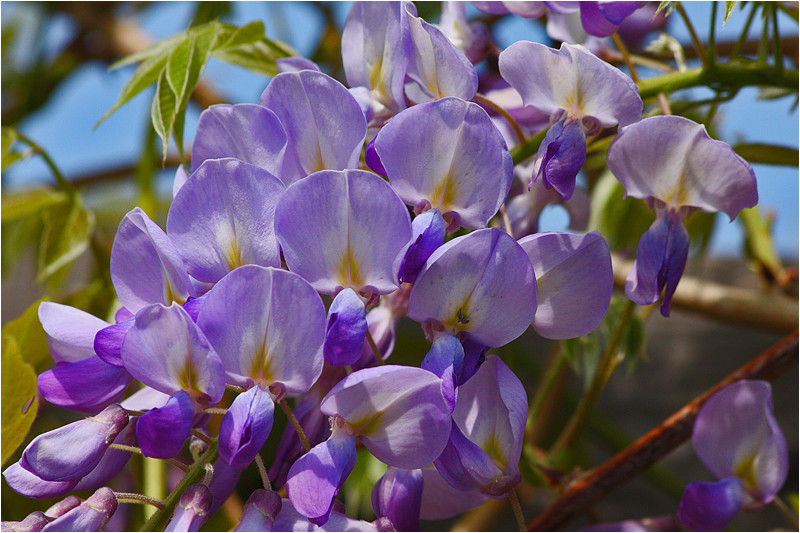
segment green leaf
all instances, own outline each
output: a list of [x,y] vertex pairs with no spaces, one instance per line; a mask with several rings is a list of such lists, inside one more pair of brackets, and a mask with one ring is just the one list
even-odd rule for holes
[[191,26],[194,27],[202,25],[208,22],[231,14],[231,3],[227,1],[205,1],[197,3]]
[[625,198],[625,190],[610,171],[606,171],[600,178],[593,188],[591,195],[591,202],[592,208],[588,227],[589,231],[596,230],[606,239],[611,249],[616,250],[622,248],[635,249],[641,237],[654,220],[654,214],[643,201],[632,198]]
[[24,362],[30,364],[36,371],[43,371],[51,362],[50,354],[45,334],[38,317],[38,310],[41,303],[49,299],[42,298],[29,306],[19,317],[2,327],[2,336],[10,335],[17,341],[21,357]]
[[691,243],[696,246],[699,253],[703,254],[707,249],[711,239],[716,223],[717,218],[716,213],[709,213],[698,210],[687,218],[684,223],[690,237]]
[[741,210],[737,218],[743,226],[745,231],[745,253],[755,260],[762,274],[769,280],[779,280],[783,278],[784,270],[772,238],[770,223],[760,212],[759,207],[755,207]]
[[738,0],[732,1],[725,1],[725,9],[723,21],[723,26],[728,21],[734,10],[734,9],[738,2]]
[[733,147],[736,153],[749,162],[753,164],[761,164],[796,167],[800,164],[800,154],[798,150],[790,147],[764,144],[739,144]]
[[151,114],[152,125],[162,141],[162,157],[164,161],[166,160],[169,146],[169,140],[173,127],[177,110],[177,103],[176,96],[166,79],[167,74],[165,69],[158,80],[156,94],[152,103]]
[[[276,59],[297,55],[292,49],[282,43],[268,39],[264,35],[264,26],[259,20],[236,30],[224,41],[220,40],[219,45],[213,50],[213,55],[223,61],[246,68],[256,73],[268,76],[273,76],[277,75]],[[230,25],[223,25],[224,32],[230,31]]]
[[6,335],[6,328],[2,329],[2,378],[2,426],[0,432],[2,443],[1,453],[3,466],[23,442],[36,416],[38,405],[36,393],[37,389],[37,378],[31,366],[25,363],[22,358],[20,341],[12,335]]
[[45,209],[58,204],[64,203],[68,201],[68,196],[63,192],[45,188],[38,188],[21,192],[4,194],[2,197],[2,206],[0,218],[3,224],[35,214]]
[[13,146],[17,140],[17,133],[15,129],[11,127],[3,127],[1,131],[2,145],[2,158],[0,166],[0,170],[4,170],[16,162],[26,157],[26,153],[12,151]]
[[42,218],[44,227],[40,244],[37,276],[36,281],[40,284],[62,267],[73,261],[87,249],[94,224],[94,216],[83,207],[79,199],[73,204],[67,204],[55,205],[43,212]]
[[661,1],[654,15],[654,17],[666,8],[666,12],[665,15],[669,15],[675,7],[673,2],[671,0]]
[[123,105],[158,80],[167,63],[168,57],[168,53],[163,53],[152,57],[148,59],[139,66],[132,77],[123,88],[116,102],[109,111],[107,111],[95,125],[95,128],[101,124],[112,114]]
[[125,66],[149,60],[155,58],[166,58],[169,54],[170,50],[182,40],[186,38],[186,33],[182,32],[156,43],[150,47],[144,50],[127,56],[110,65],[109,70],[115,70]]

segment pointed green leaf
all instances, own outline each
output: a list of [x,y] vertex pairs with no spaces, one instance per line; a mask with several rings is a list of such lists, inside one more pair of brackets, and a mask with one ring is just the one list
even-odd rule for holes
[[732,1],[725,1],[725,11],[723,21],[723,25],[726,23],[732,14],[734,9],[738,2],[738,0]]
[[150,47],[144,50],[127,56],[110,65],[109,70],[113,70],[121,68],[125,66],[161,57],[166,58],[174,47],[186,37],[186,33],[182,32],[156,43]]
[[274,76],[278,74],[275,59],[297,55],[292,49],[283,43],[267,39],[264,35],[264,26],[259,20],[237,29],[230,25],[222,24],[222,35],[213,51],[213,55],[223,61],[246,68],[254,72],[268,76]]
[[743,226],[745,231],[745,252],[756,261],[765,277],[773,279],[780,279],[783,272],[783,266],[777,252],[771,233],[770,223],[761,213],[758,206],[741,210],[737,218]]
[[739,144],[733,147],[735,152],[750,163],[795,167],[800,163],[800,154],[797,149],[791,147],[763,144]]
[[38,269],[36,281],[41,283],[61,268],[74,260],[88,248],[90,239],[94,224],[93,214],[86,210],[79,199],[72,204],[54,205],[42,213],[43,229],[39,252]]
[[2,336],[2,366],[1,370],[2,390],[2,426],[0,432],[2,447],[1,453],[3,466],[23,442],[36,416],[38,405],[36,393],[37,389],[37,378],[32,368],[22,360],[20,341],[12,335],[7,335],[3,327]]
[[38,309],[40,304],[48,299],[42,298],[29,306],[19,317],[2,327],[2,336],[11,335],[17,340],[22,360],[31,365],[36,371],[42,371],[52,363],[44,331],[38,317]]
[[245,45],[254,43],[264,38],[265,32],[265,28],[263,22],[259,21],[255,21],[241,27],[237,27],[229,24],[220,23],[220,34],[215,46],[215,50],[222,50],[234,48]]
[[12,151],[13,146],[17,140],[17,133],[15,129],[10,127],[3,127],[1,136],[2,138],[2,162],[0,166],[0,170],[4,170],[16,162],[24,158],[25,154],[18,152]]
[[665,9],[667,9],[665,14],[668,15],[671,13],[674,8],[674,4],[671,0],[661,1],[654,15],[654,17],[658,14]]
[[165,53],[148,59],[138,67],[136,71],[132,77],[123,88],[116,102],[109,111],[107,111],[95,125],[96,127],[103,123],[107,118],[123,105],[158,80],[167,63],[169,54]]
[[169,140],[174,123],[177,106],[176,96],[166,79],[166,70],[162,72],[159,79],[151,110],[151,119],[154,127],[162,142],[162,159],[166,161],[169,145]]
[[2,206],[0,219],[4,224],[39,212],[44,209],[57,204],[68,202],[68,196],[63,192],[45,188],[37,188],[16,193],[8,193],[2,195]]

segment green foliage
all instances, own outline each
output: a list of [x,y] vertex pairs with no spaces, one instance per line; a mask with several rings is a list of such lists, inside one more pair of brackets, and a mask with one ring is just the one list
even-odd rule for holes
[[670,0],[665,0],[660,3],[654,16],[659,14],[662,11],[666,9],[665,15],[669,15],[675,7],[675,3]]
[[61,268],[75,260],[88,248],[94,224],[94,215],[83,207],[81,200],[77,199],[74,203],[58,204],[44,211],[42,215],[43,230],[40,242],[36,282],[43,282]]
[[728,21],[734,10],[734,9],[738,3],[738,0],[732,1],[725,1],[725,10],[723,20],[723,26]]
[[214,20],[191,28],[184,32],[166,39],[143,51],[129,56],[111,66],[112,70],[135,63],[141,63],[132,77],[125,86],[113,107],[101,118],[97,125],[101,124],[105,119],[143,90],[155,83],[156,90],[151,109],[152,123],[162,142],[164,161],[166,159],[170,135],[174,138],[182,157],[184,119],[186,107],[207,62],[213,56],[223,61],[243,67],[262,75],[273,76],[277,75],[276,59],[296,55],[287,45],[265,38],[263,21],[255,21],[240,28]]
[[41,300],[31,305],[19,318],[5,325],[2,330],[2,454],[3,465],[23,442],[36,416],[38,406],[36,393],[37,389],[37,378],[32,365],[39,366],[45,364],[49,354],[44,333],[38,320],[38,308]]
[[755,144],[739,144],[733,147],[734,151],[740,156],[753,164],[762,164],[782,166],[797,167],[800,163],[800,156],[797,149],[781,146],[753,143]]
[[626,248],[633,251],[637,245],[641,236],[653,222],[654,214],[643,201],[625,197],[625,190],[610,171],[605,171],[601,176],[592,191],[591,205],[592,207],[588,230],[596,230],[606,239],[611,249],[616,250]]
[[12,194],[6,194],[2,196],[2,214],[0,219],[3,224],[36,214],[51,207],[68,202],[68,197],[65,193],[46,188],[36,188]]
[[[578,376],[582,378],[585,388],[588,388],[594,378],[598,366],[628,303],[627,299],[623,297],[613,297],[610,303],[608,311],[603,320],[596,330],[586,336],[563,341],[562,348],[563,355]],[[615,367],[621,363],[626,362],[630,370],[635,363],[644,354],[645,333],[644,322],[634,312],[624,330],[615,355],[616,360],[611,367]]]
[[375,484],[383,475],[386,471],[386,466],[365,449],[358,449],[356,465],[342,487],[342,492],[348,513],[352,516],[358,516],[369,519],[372,515],[371,494]]
[[745,231],[745,254],[753,259],[763,275],[771,281],[781,278],[783,267],[772,239],[770,221],[760,213],[758,206],[742,210],[737,217]]
[[26,158],[25,154],[21,152],[15,152],[12,149],[18,138],[16,129],[9,127],[3,127],[1,133],[2,161],[0,170],[4,170],[8,167],[20,160]]
[[717,218],[716,213],[709,213],[701,211],[696,211],[686,219],[684,224],[689,234],[691,243],[695,246],[699,253],[705,253],[710,242],[716,223]]

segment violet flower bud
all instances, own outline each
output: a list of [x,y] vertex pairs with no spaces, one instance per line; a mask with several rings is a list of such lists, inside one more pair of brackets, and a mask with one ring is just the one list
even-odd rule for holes
[[272,531],[275,519],[280,511],[282,506],[282,501],[280,495],[276,492],[263,489],[259,489],[253,492],[245,504],[240,522],[234,531],[245,532]]
[[102,487],[81,504],[65,513],[45,526],[42,531],[99,531],[106,525],[117,509],[118,503],[113,491],[106,487]]
[[198,531],[201,525],[208,519],[213,500],[212,493],[206,485],[200,484],[195,484],[188,487],[182,494],[171,521],[164,530],[168,532],[181,531],[185,532],[192,531]]
[[362,354],[368,328],[364,303],[352,289],[346,288],[338,293],[334,299],[328,312],[327,327],[323,351],[326,362],[334,366],[342,366],[351,365],[358,361]]
[[371,499],[375,515],[379,518],[387,518],[395,531],[420,531],[420,515],[423,487],[423,475],[420,469],[409,470],[390,467],[373,488]]
[[3,521],[0,527],[0,531],[5,532],[36,532],[41,531],[48,524],[50,520],[45,514],[40,511],[36,511],[26,516],[22,521]]

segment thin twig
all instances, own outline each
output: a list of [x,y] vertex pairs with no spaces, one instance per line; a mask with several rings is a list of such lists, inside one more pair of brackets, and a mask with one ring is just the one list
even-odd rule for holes
[[691,39],[697,55],[701,60],[704,67],[707,66],[707,58],[702,45],[686,12],[680,2],[675,2],[675,8],[684,22],[691,37]]
[[546,511],[528,524],[528,529],[534,531],[551,531],[560,529],[582,510],[596,503],[615,489],[648,468],[680,445],[690,437],[696,416],[705,402],[727,385],[743,379],[773,379],[798,363],[798,332],[794,332],[687,404],[657,427],[633,443],[620,453],[574,482],[566,490]]
[[716,61],[716,30],[717,8],[718,7],[716,2],[711,2],[711,16],[709,34],[707,41],[707,54],[706,65],[709,66],[714,65]]
[[209,445],[213,444],[213,440],[207,435],[196,429],[192,429],[191,434],[204,442]]
[[657,99],[664,115],[670,115],[672,114],[670,106],[666,97],[664,93],[660,93],[657,95]]
[[272,491],[271,483],[266,469],[263,460],[259,453],[255,457],[255,461],[265,489]]
[[499,211],[503,224],[504,230],[508,235],[513,237],[513,231],[512,227],[511,222],[506,209],[505,204],[501,204]]
[[138,417],[143,416],[145,415],[147,411],[136,410],[124,409],[125,412],[128,416],[133,417]]
[[223,408],[206,408],[203,412],[207,414],[216,415],[220,415],[224,416],[227,414],[228,410]]
[[71,202],[74,202],[76,197],[76,192],[73,186],[64,176],[44,149],[31,139],[19,132],[16,133],[17,139],[30,146],[34,152],[38,154],[42,157],[54,176],[59,186],[68,196]]
[[631,76],[630,76],[634,83],[638,83],[639,79],[638,74],[634,65],[632,61],[629,53],[624,43],[616,32],[612,34],[612,39],[615,45],[623,57],[623,60],[629,71]]
[[782,58],[781,43],[778,24],[777,7],[774,5],[770,4],[772,18],[773,34],[773,43],[774,51],[773,49],[775,67],[779,73],[783,71],[783,63]]
[[473,101],[485,105],[500,114],[508,123],[514,131],[519,143],[525,142],[525,136],[521,128],[516,120],[503,108],[490,100],[484,95],[478,93],[473,97]]
[[285,399],[281,399],[278,403],[294,427],[306,451],[307,452],[311,450],[311,446],[302,428],[287,403]]
[[[742,52],[745,42],[749,42],[747,39],[748,33],[759,5],[754,3],[752,6],[742,32],[733,47],[729,55],[729,62],[733,60],[738,54]],[[721,46],[720,53],[724,55]]]
[[375,358],[378,365],[385,365],[385,362],[369,330],[367,329],[366,338],[373,352]]
[[[144,455],[141,449],[137,447],[113,443],[109,447],[109,448],[127,452],[134,453],[145,456]],[[160,459],[165,462],[180,469],[185,472],[189,471],[190,466],[184,463],[173,458],[168,458],[166,459]]]
[[115,497],[119,503],[131,503],[151,505],[161,510],[165,509],[164,503],[160,500],[142,494],[123,492],[114,492]]
[[225,384],[226,390],[227,390],[238,393],[242,393],[247,391],[247,387],[238,386],[230,384]]
[[519,500],[517,496],[514,488],[512,487],[507,493],[509,501],[513,509],[515,518],[517,522],[521,532],[527,531],[526,523],[524,517]]
[[781,513],[789,522],[793,530],[800,530],[800,524],[798,521],[798,516],[777,494],[773,501],[774,504]]

